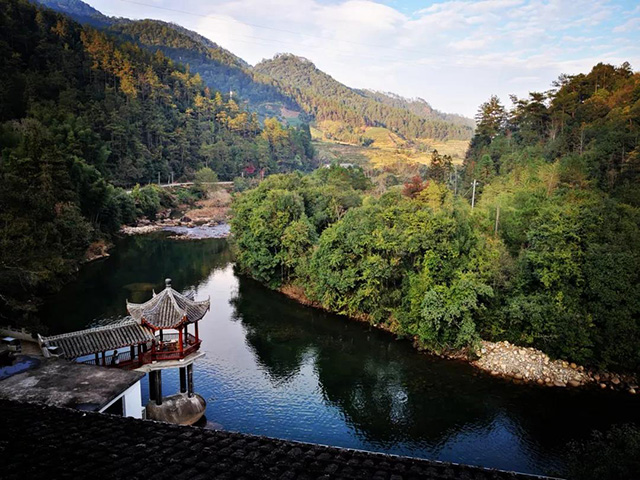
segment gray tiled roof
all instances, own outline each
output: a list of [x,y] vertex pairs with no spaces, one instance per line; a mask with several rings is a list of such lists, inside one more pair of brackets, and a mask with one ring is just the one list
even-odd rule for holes
[[140,323],[143,320],[147,323],[157,328],[175,328],[186,321],[191,323],[196,322],[203,318],[210,306],[210,302],[208,299],[204,301],[197,301],[172,289],[169,284],[163,291],[154,295],[151,299],[144,303],[140,304],[131,303],[127,301],[127,308],[132,317]]
[[538,477],[468,466],[309,444],[236,433],[173,425],[122,417],[5,401],[0,401],[0,451],[2,478],[6,480],[83,478],[177,480],[225,479],[234,480],[289,479],[293,480],[340,479],[407,480],[413,479],[448,480],[524,480]]
[[154,335],[147,329],[142,326],[131,317],[118,323],[69,333],[41,338],[46,346],[57,346],[62,349],[64,357],[70,359],[123,347],[141,344],[154,340]]

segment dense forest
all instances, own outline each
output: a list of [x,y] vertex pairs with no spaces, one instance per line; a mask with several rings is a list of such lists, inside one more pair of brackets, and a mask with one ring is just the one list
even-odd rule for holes
[[[553,356],[603,368],[635,371],[640,365],[640,206],[638,179],[640,120],[640,76],[626,64],[620,67],[598,64],[588,75],[562,76],[546,94],[532,93],[528,99],[513,98],[513,108],[507,109],[494,97],[479,109],[477,129],[461,172],[461,182],[448,159],[436,154],[424,175],[380,194],[369,188],[356,171],[334,168],[304,176],[298,174],[273,176],[235,200],[233,226],[240,269],[274,288],[290,290],[329,310],[379,324],[399,335],[413,338],[420,346],[438,352],[475,345],[478,339],[503,340],[539,348]],[[473,208],[470,201],[473,179],[477,182]]]
[[455,139],[469,139],[474,131],[470,126],[443,120],[436,115],[430,118],[412,112],[397,102],[395,104],[389,100],[381,101],[370,92],[358,91],[345,86],[317,68],[309,60],[289,54],[279,54],[272,59],[263,61],[255,66],[254,70],[279,82],[306,112],[318,121],[337,121],[347,125],[350,134],[368,126],[382,126],[408,139],[427,138],[440,140]]
[[91,241],[111,234],[159,201],[159,194],[150,188],[134,189],[132,196],[119,188],[157,180],[190,179],[204,166],[213,170],[225,181],[250,171],[257,175],[312,167],[313,152],[308,128],[286,128],[271,118],[261,128],[256,115],[241,109],[233,99],[205,87],[200,77],[192,74],[159,52],[152,54],[133,44],[119,41],[90,27],[83,27],[64,16],[20,0],[0,1],[0,183],[0,312],[4,316],[15,308],[31,311],[34,306],[23,301],[42,289],[53,286],[65,275],[75,270],[78,261]]

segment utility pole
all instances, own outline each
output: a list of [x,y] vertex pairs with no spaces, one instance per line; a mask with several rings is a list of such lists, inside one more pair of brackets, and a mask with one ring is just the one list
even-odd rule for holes
[[494,236],[497,235],[498,228],[499,222],[500,209],[500,205],[497,205],[496,211],[496,215],[494,231]]
[[454,167],[455,183],[454,191],[454,195],[457,195],[458,182],[457,167]]
[[472,199],[472,203],[471,205],[472,209],[474,208],[475,204],[475,195],[477,182],[474,178],[473,182]]

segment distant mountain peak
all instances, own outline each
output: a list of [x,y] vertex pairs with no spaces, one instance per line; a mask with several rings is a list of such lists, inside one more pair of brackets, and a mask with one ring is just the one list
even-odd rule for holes
[[80,0],[31,0],[33,3],[38,4],[69,16],[83,23],[87,23],[91,25],[100,27],[107,26],[117,20],[103,14],[99,11],[88,4]]
[[[279,59],[290,59],[295,60],[299,62],[309,64],[315,67],[315,64],[309,59],[305,57],[286,52],[282,52],[275,54],[272,59],[272,60]],[[262,61],[266,61],[268,60],[264,60]]]

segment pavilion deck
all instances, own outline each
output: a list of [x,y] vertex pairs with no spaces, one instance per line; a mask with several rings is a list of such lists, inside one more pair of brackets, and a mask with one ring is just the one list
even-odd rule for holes
[[155,344],[145,345],[144,349],[131,347],[130,350],[118,353],[116,362],[116,356],[112,354],[96,355],[93,357],[79,361],[84,364],[131,369],[139,368],[144,365],[159,361],[165,361],[180,360],[185,358],[199,350],[202,341],[191,334],[184,336],[182,351],[180,349],[179,340],[181,336],[177,333],[163,333],[162,338],[159,334],[155,336]]

